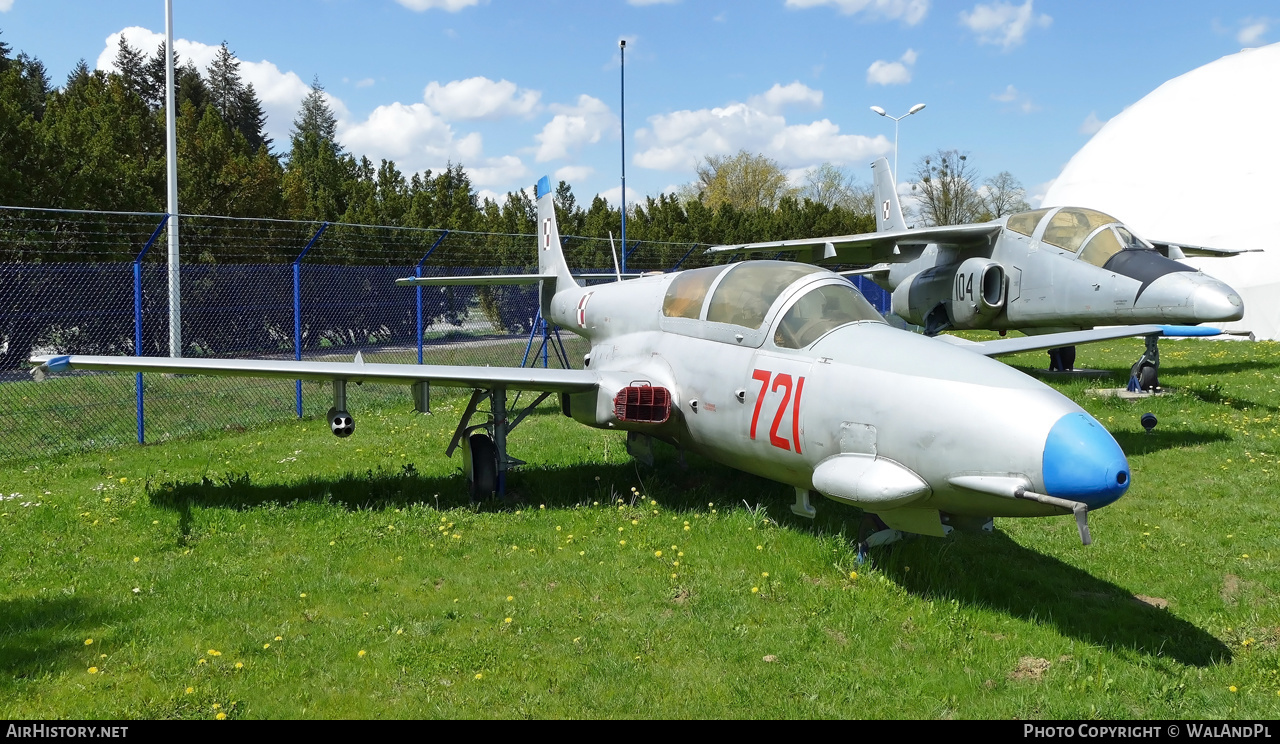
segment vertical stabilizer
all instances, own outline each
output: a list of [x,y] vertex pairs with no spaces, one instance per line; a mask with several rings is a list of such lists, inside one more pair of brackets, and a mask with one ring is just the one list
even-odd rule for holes
[[900,230],[905,230],[907,226],[903,217],[896,189],[896,184],[887,159],[882,157],[872,163],[873,177],[873,192],[875,203],[877,230],[881,232]]
[[554,209],[554,195],[547,176],[543,176],[537,183],[536,192],[538,219],[538,273],[544,275],[553,275],[557,277],[556,284],[558,289],[563,289],[577,285],[569,269],[565,260]]

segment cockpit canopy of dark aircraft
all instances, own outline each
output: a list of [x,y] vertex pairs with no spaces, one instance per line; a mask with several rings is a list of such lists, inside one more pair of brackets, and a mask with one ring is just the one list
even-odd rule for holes
[[1155,250],[1152,246],[1135,235],[1116,218],[1095,210],[1071,207],[1041,209],[1015,214],[1009,217],[1006,226],[1009,230],[1032,238],[1038,233],[1042,241],[1071,253],[1078,253],[1080,259],[1101,268],[1115,255],[1123,250]]

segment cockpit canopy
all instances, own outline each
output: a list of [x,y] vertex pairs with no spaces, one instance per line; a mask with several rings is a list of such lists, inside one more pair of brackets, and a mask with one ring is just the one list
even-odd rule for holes
[[884,321],[880,315],[851,283],[841,280],[823,283],[811,275],[830,272],[814,265],[781,261],[751,261],[742,263],[683,271],[669,284],[664,299],[662,312],[665,317],[698,320],[756,330],[762,329],[775,303],[791,301],[783,296],[795,285],[814,284],[811,288],[800,287],[797,291],[800,297],[792,302],[777,324],[773,337],[775,345],[784,348],[803,348],[833,328],[857,321]]
[[1072,253],[1078,253],[1081,260],[1100,267],[1104,266],[1111,257],[1123,250],[1155,250],[1150,245],[1135,235],[1116,218],[1095,210],[1071,207],[1041,209],[1016,214],[1009,217],[1005,227],[1015,232],[1031,237],[1036,233],[1039,225],[1044,224],[1040,239],[1044,242]]

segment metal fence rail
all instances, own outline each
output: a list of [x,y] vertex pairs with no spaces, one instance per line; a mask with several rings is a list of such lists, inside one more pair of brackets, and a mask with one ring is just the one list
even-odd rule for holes
[[[533,287],[395,287],[399,277],[515,273],[533,269],[535,236],[183,215],[182,219],[182,355],[192,357],[272,357],[306,359],[350,359],[358,350],[370,362],[515,365],[530,356],[532,332],[543,333]],[[151,376],[93,373],[31,383],[25,361],[33,353],[169,355],[168,272],[164,250],[151,250],[165,225],[166,215],[0,208],[0,397],[9,413],[10,426],[0,428],[0,461],[255,426],[293,416],[322,415],[329,401],[318,385],[267,380]],[[708,255],[695,244],[633,242],[626,247],[629,270],[658,271],[697,267],[728,258]],[[566,256],[576,269],[613,275],[609,240],[565,237]],[[370,385],[353,392],[353,406],[401,403],[406,392],[398,386]],[[887,311],[888,295],[860,277],[855,282],[879,309]],[[562,333],[571,362],[588,350],[578,337]],[[546,354],[534,361],[555,364],[555,356]]]

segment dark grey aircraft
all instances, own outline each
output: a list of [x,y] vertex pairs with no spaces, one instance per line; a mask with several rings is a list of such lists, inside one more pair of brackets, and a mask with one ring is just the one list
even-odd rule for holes
[[[878,232],[873,233],[715,247],[712,251],[805,251],[810,262],[832,264],[875,264],[869,268],[845,273],[866,275],[892,293],[892,313],[934,335],[948,329],[1018,330],[1031,335],[1109,326],[1152,323],[1182,325],[1239,320],[1245,311],[1239,294],[1226,284],[1174,259],[1192,256],[1228,256],[1241,252],[1142,239],[1116,218],[1096,210],[1073,207],[1046,208],[1015,214],[988,222],[909,229],[905,223],[886,158],[872,163]],[[1147,351],[1134,367],[1133,375],[1144,389],[1154,388],[1159,364],[1155,336],[1148,336]],[[1074,346],[1051,350],[1051,368],[1070,369],[1074,361]]]

